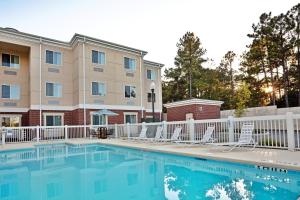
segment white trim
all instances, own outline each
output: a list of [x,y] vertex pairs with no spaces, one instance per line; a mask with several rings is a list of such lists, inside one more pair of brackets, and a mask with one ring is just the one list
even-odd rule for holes
[[[45,105],[41,105],[41,110],[45,110],[60,111],[71,111],[75,109],[73,106],[57,106],[59,105],[53,106]],[[32,110],[39,110],[40,106],[38,105],[31,105],[30,108]]]
[[[107,95],[107,91],[106,82],[104,81],[94,80],[96,81],[91,81],[91,85],[90,90],[91,88],[91,94],[90,92],[91,96],[96,97],[105,97]],[[93,85],[93,82],[97,83],[100,84],[98,83],[104,84],[104,88],[105,92],[103,96],[99,95],[94,95],[92,94],[93,90],[92,83]]]
[[[102,116],[96,112],[90,112],[90,125],[95,125],[91,123],[93,123],[93,115],[97,115]],[[108,124],[108,116],[107,115],[103,115],[105,116],[105,120],[106,124],[103,125],[106,125]]]
[[211,100],[203,99],[199,99],[193,98],[195,99],[186,100],[170,103],[164,104],[165,107],[168,108],[183,106],[188,105],[193,105],[197,104],[206,105],[213,105],[220,106],[225,102],[221,101]]
[[19,126],[17,127],[22,127],[22,115],[18,114],[0,114],[0,127],[2,126],[2,119],[1,118],[5,117],[4,118],[18,117],[19,119]]
[[60,113],[56,112],[53,113],[49,112],[44,112],[43,115],[43,123],[45,127],[46,125],[46,117],[49,116],[61,116],[61,126],[64,126],[64,113]]
[[[102,105],[94,104],[86,104],[86,109],[101,109],[120,110],[134,110],[138,111],[143,110],[147,112],[152,112],[152,110],[150,109],[146,109],[142,107],[138,106],[119,105],[110,105],[100,104]],[[80,105],[72,106],[61,106],[57,105],[53,106],[49,105],[42,105],[42,110],[63,111],[70,111],[78,109],[82,109],[84,108],[84,104],[78,104]],[[39,110],[39,105],[31,105],[30,110]],[[27,112],[29,109],[30,108],[19,108],[24,110],[18,111],[21,112]],[[155,112],[162,112],[162,110],[160,109],[155,109]],[[2,109],[5,110],[2,112],[8,112],[6,108]],[[1,107],[0,110],[1,112]]]
[[[29,108],[18,108],[4,107],[0,107],[0,112],[6,112],[13,113],[28,112],[29,110]],[[37,105],[38,107],[40,106],[38,105]]]
[[135,115],[136,117],[136,123],[139,123],[138,116],[138,112],[123,112],[124,118],[124,124],[126,124],[126,115]]
[[[45,60],[45,65],[50,65],[48,66],[60,68],[63,67],[63,53],[62,51],[54,50],[52,49],[54,48],[49,48],[45,49],[45,58],[44,62]],[[61,55],[61,63],[60,65],[52,63],[47,63],[47,56],[46,52],[48,51],[52,51],[53,53],[53,62],[54,60],[54,53],[60,53]]]
[[[4,67],[2,68],[7,69],[19,71],[21,67],[21,58],[20,53],[16,52],[18,53],[14,53],[14,51],[10,50],[4,50],[0,52],[0,67]],[[10,65],[11,63],[11,56],[18,56],[19,58],[19,66],[17,67],[5,66],[1,64],[3,64],[2,55],[3,54],[8,54],[10,57]]]
[[[162,112],[162,110],[160,109],[155,109],[154,112],[157,113]],[[152,113],[152,109],[146,109],[144,110],[148,113]]]
[[[107,64],[106,59],[106,52],[102,50],[100,51],[101,50],[96,50],[92,49],[91,51],[91,62],[93,67],[96,67],[101,68]],[[93,56],[92,52],[95,51],[99,53],[104,53],[104,64],[97,63],[93,63],[93,57],[92,56]]]
[[[46,81],[45,84],[45,89],[44,87],[45,91],[45,97],[50,98],[57,98],[55,99],[59,98],[63,98],[63,85],[61,83],[57,82],[52,82]],[[47,96],[47,83],[53,84],[53,86],[59,84],[61,87],[61,92],[60,90],[61,96]],[[54,88],[53,89],[54,91]]]
[[[127,73],[128,72],[135,73],[137,70],[137,59],[132,57],[127,56],[123,56],[123,67]],[[129,69],[125,68],[125,58],[131,59],[135,61],[135,69]]]

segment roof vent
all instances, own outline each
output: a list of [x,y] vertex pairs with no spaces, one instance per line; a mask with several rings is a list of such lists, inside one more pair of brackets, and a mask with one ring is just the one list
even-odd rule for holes
[[5,27],[6,30],[16,32],[20,32],[16,29],[8,27]]

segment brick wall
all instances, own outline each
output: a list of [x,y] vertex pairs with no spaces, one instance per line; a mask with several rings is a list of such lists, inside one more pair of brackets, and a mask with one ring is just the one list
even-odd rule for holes
[[[75,109],[77,110],[69,111],[55,111],[43,110],[42,113],[42,123],[44,126],[44,119],[43,114],[46,113],[64,113],[64,125],[83,125],[84,123],[84,116],[83,118],[84,110],[82,109]],[[0,113],[1,114],[12,114],[22,115],[22,126],[38,126],[40,121],[39,114],[39,110],[30,110],[26,113]],[[119,114],[120,115],[114,116],[109,116],[108,119],[108,123],[111,124],[123,124],[124,122],[124,113],[130,112],[139,114],[138,115],[138,122],[141,122],[141,111],[131,110],[110,110],[112,111]],[[96,111],[98,110],[91,110],[87,109],[86,112],[86,123],[87,125],[91,124],[91,112]],[[148,113],[144,112],[144,117],[148,116],[152,116],[152,113]],[[155,113],[155,117],[158,118],[160,117],[159,113]]]
[[186,120],[186,114],[191,113],[193,113],[193,117],[195,120],[206,119],[213,119],[220,118],[220,106],[212,105],[204,105],[194,104],[192,105],[187,105],[175,107],[167,108],[167,120],[170,121],[179,121]]

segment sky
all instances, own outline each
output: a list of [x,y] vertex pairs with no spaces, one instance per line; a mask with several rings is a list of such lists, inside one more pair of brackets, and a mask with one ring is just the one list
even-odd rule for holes
[[275,15],[286,12],[290,8],[298,3],[298,0],[47,0],[42,0],[38,1],[34,0],[0,0],[0,27],[10,27],[15,28],[20,31],[64,41],[69,41],[74,33],[78,33],[98,38],[104,40],[147,51],[145,59],[165,64],[165,68],[173,67],[177,49],[176,45],[180,38],[188,31],[194,32],[200,39],[203,46],[207,51],[206,57],[214,60],[207,65],[207,67],[218,64],[225,53],[230,50],[234,51],[239,55],[245,50],[250,41],[247,37],[247,33],[251,33],[251,27],[253,23],[257,23],[260,15],[264,12],[271,12]]

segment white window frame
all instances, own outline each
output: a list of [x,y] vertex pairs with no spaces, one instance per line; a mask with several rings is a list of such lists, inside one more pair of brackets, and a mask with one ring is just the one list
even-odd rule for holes
[[[137,69],[137,59],[135,58],[129,57],[127,56],[123,56],[123,66],[126,71],[131,72],[135,72]],[[135,61],[135,68],[133,69],[127,69],[125,66],[125,58],[131,59]]]
[[98,67],[106,65],[106,52],[102,50],[98,50],[92,49],[92,52],[94,51],[97,51],[99,56],[99,51],[100,53],[104,53],[104,63],[103,64],[99,63],[93,63],[93,56],[92,58],[93,54],[93,53],[91,53],[92,60],[91,58],[91,60],[92,64],[96,66],[97,67],[98,65]]
[[18,117],[20,121],[19,123],[19,127],[22,126],[22,115],[8,114],[4,114],[2,115],[1,113],[0,118],[0,127],[2,127],[2,118],[7,117],[5,118]]
[[[91,112],[90,115],[90,125],[94,126],[98,126],[99,125],[94,125],[93,122],[93,115],[97,115],[101,116],[95,112]],[[103,115],[105,116],[105,120],[106,124],[103,125],[106,125],[108,124],[108,116],[107,115]]]
[[[45,82],[45,96],[49,98],[62,98],[63,96],[63,85],[61,83],[53,82],[47,82],[49,81]],[[55,85],[56,84],[60,84],[61,88],[61,96],[57,97],[58,96],[47,96],[47,83],[50,83]]]
[[49,116],[61,116],[61,121],[62,119],[61,124],[61,126],[64,126],[64,113],[57,113],[53,112],[55,113],[43,113],[43,123],[45,127],[46,125],[46,117]]
[[[150,80],[155,81],[156,79],[156,70],[152,69],[148,69],[150,68],[146,69],[146,77],[149,81]],[[151,77],[149,80],[148,76],[148,70],[151,71]],[[154,74],[154,79],[152,75]]]
[[[16,100],[20,100],[21,96],[21,89],[20,85],[12,84],[1,84],[0,87],[0,91],[1,97],[0,95],[1,99]],[[19,94],[18,98],[11,98],[11,96],[8,98],[2,97],[2,87],[3,85],[11,87],[10,88],[10,96],[12,92],[11,91],[12,86],[17,86],[19,89]]]
[[[137,87],[133,85],[129,85],[125,84],[123,88],[124,88],[123,94],[126,100],[127,99],[137,99]],[[125,96],[126,86],[129,86],[130,88],[130,97],[127,97]],[[135,87],[135,91],[136,95],[135,97],[131,97],[131,87]]]
[[126,116],[129,115],[135,115],[136,117],[136,122],[137,124],[139,120],[138,119],[138,112],[125,112],[123,113],[124,117],[124,124],[126,124]]
[[[96,79],[96,81],[92,81],[91,84],[91,95],[95,97],[105,97],[107,93],[107,89],[106,82],[97,81]],[[92,89],[93,82],[100,83],[104,84],[104,91],[105,89],[104,95],[93,95],[93,87]]]
[[[19,70],[21,66],[21,58],[20,54],[7,52],[0,52],[1,56],[0,57],[0,61],[1,65],[0,66],[10,69],[14,69]],[[18,56],[19,58],[19,65],[17,66],[6,66],[2,65],[2,54],[6,54],[10,55],[10,63],[11,65],[11,60],[12,60],[11,56],[13,55],[14,56]]]
[[[63,66],[63,52],[51,49],[46,49],[45,52],[45,62],[47,65],[56,66],[54,67],[59,67]],[[54,53],[60,53],[61,55],[61,64],[47,63],[47,53],[46,52],[48,51],[52,51],[53,53],[53,57],[54,55]],[[53,60],[54,62],[54,57]]]

